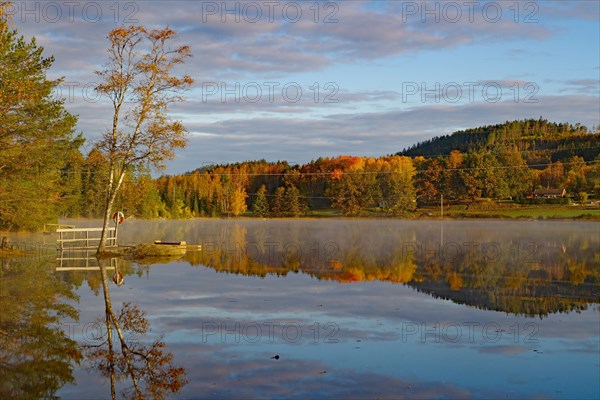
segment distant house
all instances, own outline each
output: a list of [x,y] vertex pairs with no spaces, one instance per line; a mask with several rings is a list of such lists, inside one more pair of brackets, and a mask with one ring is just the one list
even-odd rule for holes
[[563,187],[559,189],[535,189],[533,195],[534,198],[559,198],[566,197],[566,191]]

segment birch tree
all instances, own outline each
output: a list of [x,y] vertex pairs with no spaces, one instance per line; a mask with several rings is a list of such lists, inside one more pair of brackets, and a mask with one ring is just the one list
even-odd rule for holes
[[168,118],[169,107],[175,103],[183,101],[183,95],[194,81],[189,75],[174,76],[175,68],[183,64],[192,55],[189,46],[174,44],[176,32],[170,28],[149,30],[141,26],[131,26],[114,29],[108,35],[110,46],[108,50],[109,58],[103,70],[97,72],[101,82],[96,89],[101,94],[106,96],[110,99],[113,111],[112,126],[102,137],[96,146],[106,157],[109,163],[109,173],[106,191],[106,200],[102,235],[98,250],[99,254],[105,251],[109,224],[114,211],[113,207],[127,171],[139,165],[150,165],[156,168],[162,167],[165,160],[173,158],[175,149],[185,147],[187,132],[180,121],[174,121]]

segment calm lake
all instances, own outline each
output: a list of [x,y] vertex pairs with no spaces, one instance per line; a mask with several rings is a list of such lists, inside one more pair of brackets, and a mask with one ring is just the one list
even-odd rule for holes
[[[429,221],[324,219],[320,220],[248,220],[126,221],[119,229],[120,244],[184,240],[203,249],[189,249],[183,258],[136,261],[120,259],[105,259],[111,303],[116,315],[125,303],[135,303],[150,323],[147,333],[129,332],[125,340],[139,346],[156,341],[164,342],[163,352],[173,354],[172,365],[185,368],[186,385],[176,394],[166,392],[166,398],[332,398],[336,399],[459,398],[531,398],[596,399],[600,397],[600,226],[599,222],[541,221]],[[0,398],[56,396],[63,399],[111,398],[111,383],[103,353],[89,354],[102,345],[101,333],[106,330],[105,295],[97,260],[82,260],[79,251],[56,253],[53,235],[13,236],[15,244],[48,242],[35,256],[2,261],[0,301],[0,354]],[[115,379],[117,399],[134,384],[126,373]],[[100,226],[98,221],[63,221],[82,226]]]

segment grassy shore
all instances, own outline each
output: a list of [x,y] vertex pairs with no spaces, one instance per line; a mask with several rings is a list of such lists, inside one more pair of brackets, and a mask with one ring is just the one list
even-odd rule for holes
[[[468,207],[464,205],[452,206],[445,206],[443,214],[443,218],[487,218],[510,219],[587,219],[600,220],[600,207],[579,206],[565,205],[530,205],[500,204],[491,204],[484,207]],[[406,219],[419,219],[442,218],[440,207],[431,207],[429,208],[420,208],[415,211],[404,216]],[[344,217],[340,210],[317,210],[309,212],[306,216],[314,218],[329,218]],[[362,215],[365,217],[388,217],[386,213],[375,210],[371,210]]]
[[[478,209],[450,208],[444,212],[444,217],[457,218],[521,218],[544,219],[600,219],[600,209],[595,208],[583,207],[546,205],[543,206],[525,206],[510,208],[496,208]],[[439,216],[440,211],[436,210]]]

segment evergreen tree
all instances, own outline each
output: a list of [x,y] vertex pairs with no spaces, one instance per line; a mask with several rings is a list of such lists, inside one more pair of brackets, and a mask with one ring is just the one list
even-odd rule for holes
[[300,192],[296,186],[292,185],[285,190],[284,202],[285,200],[285,210],[286,214],[295,217],[302,215],[302,205],[300,199]]
[[275,191],[274,197],[273,199],[273,203],[271,207],[272,213],[276,216],[282,216],[286,210],[285,201],[285,188],[283,187],[278,187]]
[[[59,183],[61,190],[61,196],[62,201],[60,215],[65,216],[80,217],[83,213],[84,200],[82,196],[83,180],[83,171],[85,160],[82,154],[75,148],[69,158],[61,169],[61,179]],[[79,147],[78,143],[75,147]]]
[[255,200],[252,206],[252,211],[256,216],[264,217],[268,214],[269,210],[269,204],[266,195],[267,190],[265,185],[263,183],[259,189]]
[[50,80],[45,77],[55,58],[43,56],[43,48],[38,46],[34,38],[28,42],[22,37],[18,37],[16,31],[10,31],[6,22],[0,19],[0,137],[0,229],[39,229],[44,223],[56,220],[61,208],[61,171],[72,158],[82,141],[80,137],[74,138],[76,118],[64,109],[64,99],[53,99],[53,90],[61,83],[63,79]]
[[23,259],[3,260],[3,265],[0,282],[0,328],[0,357],[1,362],[0,399],[25,399],[56,398],[55,393],[66,384],[75,384],[74,366],[82,361],[80,346],[61,326],[62,320],[79,320],[79,312],[74,306],[78,298],[73,284],[49,268],[48,261],[42,257],[28,257]]
[[81,215],[90,218],[96,218],[101,217],[105,201],[104,191],[107,183],[108,171],[108,162],[98,150],[93,149],[88,155],[84,163],[82,174],[82,196]]
[[220,216],[223,211],[221,199],[218,193],[216,191],[212,193],[210,205],[209,208],[210,214],[212,217],[216,217]]

